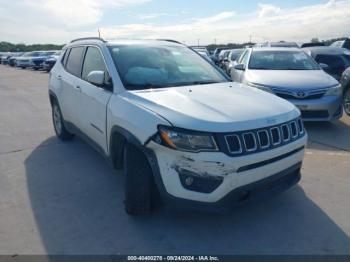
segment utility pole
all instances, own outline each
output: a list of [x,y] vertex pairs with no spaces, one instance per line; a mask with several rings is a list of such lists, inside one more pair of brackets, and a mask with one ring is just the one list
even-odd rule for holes
[[199,48],[200,39],[197,39],[198,46]]
[[217,44],[217,39],[215,37],[214,42],[216,46]]
[[98,37],[101,38],[100,29],[98,27]]
[[252,43],[252,35],[250,35],[249,38],[249,43]]

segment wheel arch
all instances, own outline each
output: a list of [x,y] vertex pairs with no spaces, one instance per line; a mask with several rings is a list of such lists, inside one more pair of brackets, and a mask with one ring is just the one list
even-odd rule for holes
[[123,162],[124,146],[127,142],[128,143],[132,144],[140,149],[144,152],[144,147],[143,145],[137,137],[127,130],[119,126],[113,126],[110,133],[109,147],[110,149],[110,159],[112,164],[114,168],[119,169],[123,168]]
[[58,104],[58,99],[55,93],[51,90],[49,90],[49,97],[51,107],[53,104],[53,102],[57,102]]

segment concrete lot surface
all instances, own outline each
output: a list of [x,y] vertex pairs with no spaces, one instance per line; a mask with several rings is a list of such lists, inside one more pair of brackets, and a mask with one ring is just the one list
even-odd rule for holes
[[303,178],[300,184],[280,196],[258,204],[244,206],[229,215],[220,215],[188,213],[173,213],[159,209],[149,217],[133,218],[126,215],[123,208],[123,194],[122,175],[112,170],[100,155],[79,139],[63,144],[54,136],[47,87],[48,73],[11,68],[0,64],[0,254],[191,254],[350,254],[350,116],[333,123],[323,123],[307,124],[310,140],[302,172]]

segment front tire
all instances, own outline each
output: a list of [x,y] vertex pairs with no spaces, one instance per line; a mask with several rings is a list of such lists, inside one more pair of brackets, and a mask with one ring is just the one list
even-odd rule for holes
[[55,132],[58,138],[63,141],[71,140],[74,136],[75,135],[69,132],[68,132],[64,125],[64,123],[60,108],[57,102],[54,101],[52,105],[52,118]]
[[127,143],[124,148],[124,163],[125,185],[125,210],[128,214],[133,216],[144,215],[150,214],[152,209],[152,192],[154,189],[154,185],[152,177],[152,171],[147,159],[143,152],[137,147],[131,144]]
[[345,91],[344,95],[343,104],[344,110],[347,115],[350,116],[350,87],[348,87]]

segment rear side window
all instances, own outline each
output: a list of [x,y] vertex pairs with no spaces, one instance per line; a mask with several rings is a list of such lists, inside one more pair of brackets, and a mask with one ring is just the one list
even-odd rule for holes
[[349,49],[350,51],[350,39],[347,39],[344,44],[343,47]]
[[69,54],[70,49],[67,49],[64,54],[62,59],[62,63],[65,67],[66,65]]
[[85,49],[85,47],[73,47],[70,52],[66,64],[66,70],[70,73],[78,77],[80,77],[81,73],[81,66],[84,53]]
[[315,59],[318,63],[322,63],[326,64],[330,67],[333,68],[338,68],[343,67],[345,66],[343,61],[341,57],[340,56],[332,55],[317,55]]
[[82,73],[82,79],[87,80],[87,77],[91,71],[103,71],[105,74],[105,81],[107,82],[109,77],[108,74],[104,60],[98,48],[94,47],[88,47],[85,57]]

